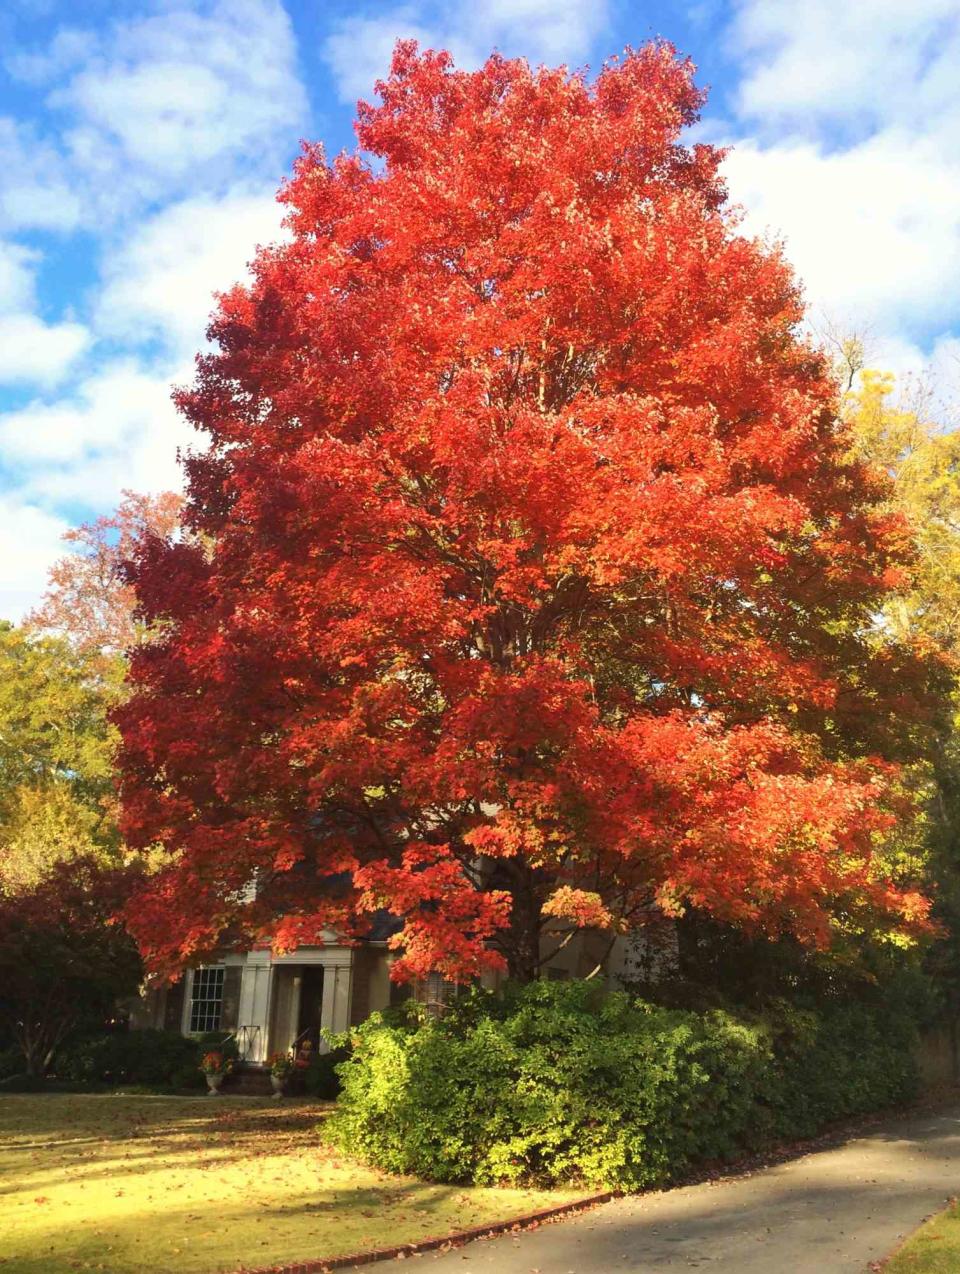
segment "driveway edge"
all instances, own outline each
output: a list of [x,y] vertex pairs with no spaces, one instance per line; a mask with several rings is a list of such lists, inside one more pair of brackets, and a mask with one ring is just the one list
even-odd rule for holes
[[[334,1271],[396,1259],[401,1259],[448,1247],[453,1248],[473,1241],[536,1228],[542,1223],[578,1214],[623,1196],[625,1191],[610,1190],[507,1220],[387,1248],[378,1248],[351,1254],[257,1267],[240,1267],[240,1274],[330,1274]],[[876,1111],[836,1123],[815,1136],[784,1144],[771,1151],[745,1157],[724,1165],[715,1164],[695,1171],[663,1188],[670,1189],[711,1180],[731,1179],[839,1145],[887,1119],[933,1113],[957,1100],[957,1085],[951,1084],[924,1089],[908,1106]],[[893,1255],[892,1251],[872,1267],[879,1271]]]
[[619,1191],[607,1191],[507,1220],[390,1247],[373,1249],[350,1254],[255,1268],[243,1268],[243,1274],[329,1274],[333,1271],[395,1259],[401,1259],[448,1247],[454,1247],[472,1241],[537,1228],[541,1223],[586,1211],[620,1196]]

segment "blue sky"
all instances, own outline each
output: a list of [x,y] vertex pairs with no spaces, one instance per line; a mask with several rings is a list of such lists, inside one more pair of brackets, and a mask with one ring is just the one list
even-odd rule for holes
[[960,9],[955,0],[804,0],[695,0],[690,4],[620,0],[409,0],[405,3],[325,4],[318,0],[78,0],[7,0],[0,20],[0,615],[16,619],[37,600],[66,528],[115,507],[122,489],[158,490],[179,485],[176,448],[193,440],[169,404],[170,385],[188,379],[214,291],[241,277],[254,246],[277,235],[280,215],[272,195],[304,138],[322,139],[332,151],[351,144],[353,104],[385,69],[394,39],[408,35],[451,50],[461,65],[476,65],[494,48],[538,62],[597,67],[606,56],[661,34],[693,57],[711,94],[699,134],[732,148],[725,173],[751,230],[783,236],[818,321],[868,331],[872,361],[904,373],[930,367],[942,397],[955,400],[960,374]]

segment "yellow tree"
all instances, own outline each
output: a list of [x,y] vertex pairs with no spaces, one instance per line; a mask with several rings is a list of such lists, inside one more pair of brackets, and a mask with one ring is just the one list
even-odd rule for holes
[[929,737],[926,758],[905,771],[905,783],[915,801],[915,818],[904,822],[886,851],[915,868],[922,861],[937,898],[936,911],[950,935],[933,948],[927,961],[954,1006],[954,1028],[960,1005],[960,962],[957,957],[960,928],[960,430],[938,421],[931,391],[920,383],[901,393],[892,374],[858,368],[863,344],[850,340],[841,349],[841,375],[848,383],[844,411],[856,456],[882,467],[894,478],[890,505],[908,518],[913,530],[917,558],[910,580],[889,596],[880,626],[895,639],[913,639],[934,645],[945,655],[947,672],[941,706]]
[[916,566],[909,584],[891,597],[885,611],[886,621],[898,637],[913,635],[931,640],[953,656],[960,656],[960,430],[945,428],[926,412],[929,395],[918,391],[913,402],[897,398],[895,377],[888,373],[864,370],[857,385],[846,395],[845,410],[856,455],[885,469],[894,479],[892,497],[894,505],[907,516],[913,526],[917,551]]

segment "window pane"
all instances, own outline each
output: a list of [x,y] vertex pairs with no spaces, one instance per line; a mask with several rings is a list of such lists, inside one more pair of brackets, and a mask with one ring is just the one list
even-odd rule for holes
[[209,966],[199,968],[194,971],[190,1014],[190,1031],[200,1033],[219,1029],[222,1009],[225,966]]

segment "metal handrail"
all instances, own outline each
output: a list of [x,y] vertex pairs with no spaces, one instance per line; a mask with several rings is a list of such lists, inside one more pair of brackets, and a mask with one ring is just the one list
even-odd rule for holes
[[259,1037],[261,1029],[259,1024],[249,1024],[240,1026],[231,1038],[235,1038],[237,1042],[238,1055],[241,1061],[246,1061],[253,1046]]
[[294,1039],[290,1047],[290,1051],[295,1055],[299,1046],[312,1032],[316,1028],[308,1027],[298,1036]]

